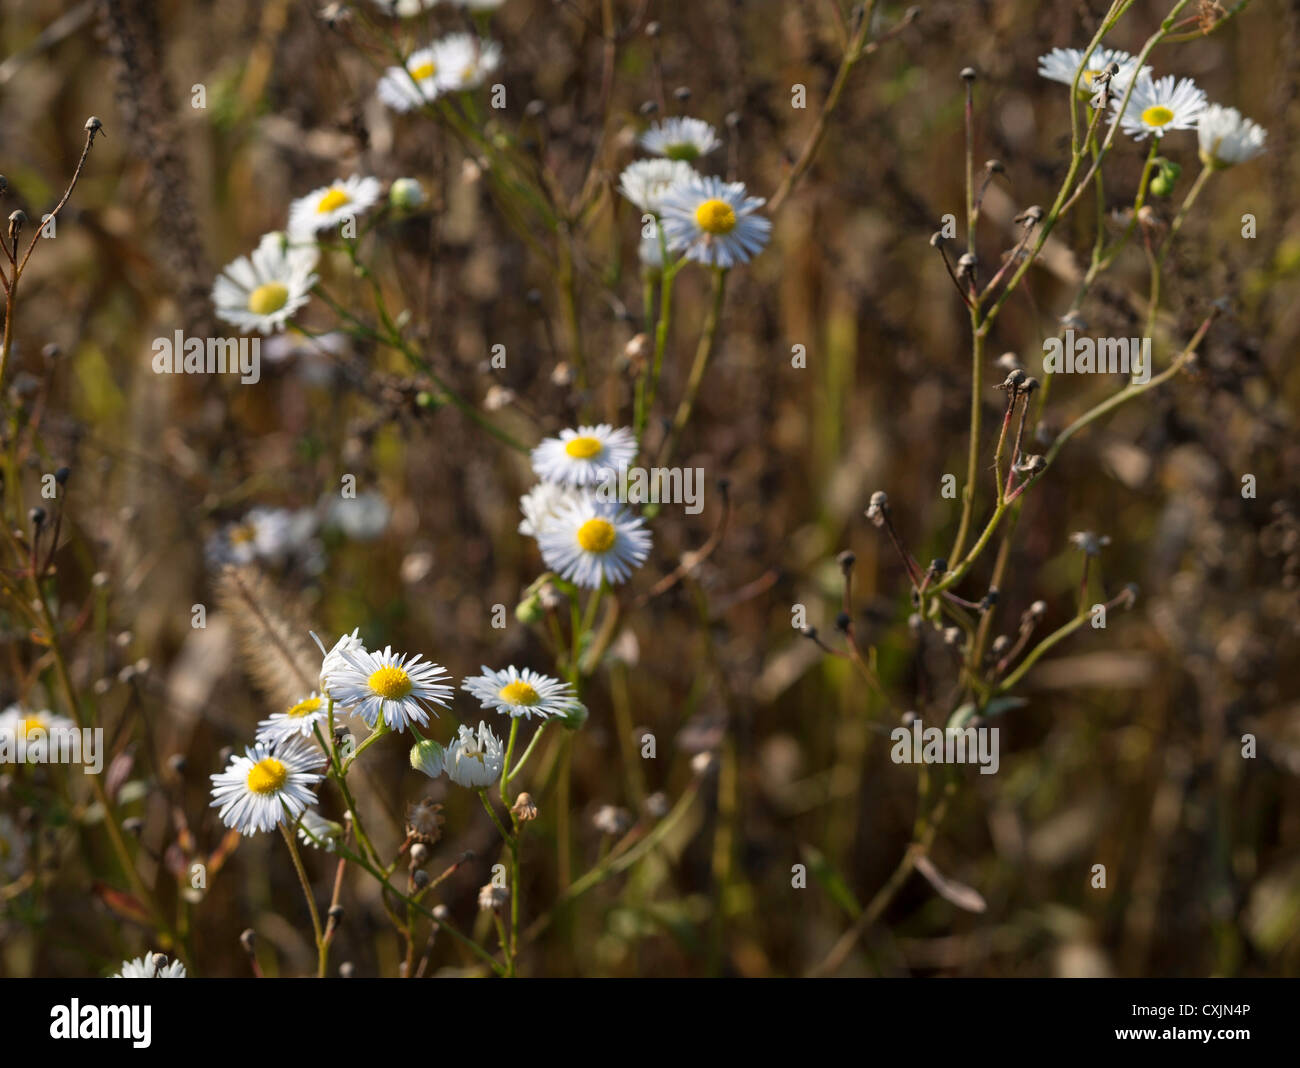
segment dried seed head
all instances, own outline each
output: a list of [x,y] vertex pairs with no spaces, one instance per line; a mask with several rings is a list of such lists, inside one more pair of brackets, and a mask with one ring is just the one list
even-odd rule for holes
[[1005,173],[1005,166],[998,160],[994,159],[990,159],[985,162],[985,169],[991,174],[1001,174]]
[[889,503],[887,495],[884,491],[877,491],[872,494],[868,507],[865,512],[866,517],[877,527],[882,527],[889,512]]
[[9,224],[8,231],[8,235],[11,242],[16,241],[23,227],[28,220],[26,215],[21,209],[17,209],[9,215],[8,220]]
[[629,339],[625,346],[624,353],[630,364],[638,368],[643,366],[652,349],[650,338],[646,333],[641,332]]
[[974,82],[978,77],[977,72],[974,67],[966,66],[960,72],[960,77],[969,84]]
[[924,625],[923,617],[918,613],[913,612],[909,615],[908,622],[909,631],[915,636],[920,636]]
[[426,845],[421,842],[416,842],[411,846],[410,851],[411,864],[415,867],[419,867],[425,864],[429,857],[429,851]]
[[856,555],[850,550],[846,550],[837,555],[837,561],[842,572],[846,576],[850,574],[856,562]]
[[1139,592],[1139,586],[1135,583],[1128,583],[1121,592],[1117,599],[1117,603],[1122,607],[1126,609],[1131,609],[1135,604],[1137,600]]
[[1019,368],[1015,368],[1009,372],[1005,380],[1001,384],[994,386],[995,389],[1009,392],[1013,396],[1017,394],[1022,384],[1026,379],[1025,371]]
[[961,255],[957,262],[957,276],[963,277],[975,271],[978,263],[977,258],[973,252],[968,252]]
[[1030,395],[1038,389],[1040,384],[1036,378],[1032,377],[1026,377],[1020,386],[1020,394],[1026,396]]
[[935,249],[942,247],[945,241],[942,231],[935,231],[931,236],[928,243]]
[[936,577],[945,573],[949,567],[946,558],[934,558],[929,565],[929,571],[931,575]]
[[1022,461],[1016,465],[1015,470],[1020,473],[1033,475],[1038,473],[1045,469],[1047,465],[1043,456],[1037,454],[1033,454],[1024,457]]
[[244,930],[239,937],[240,943],[246,953],[251,956],[254,954],[256,942],[256,932],[251,928]]
[[645,100],[639,107],[639,113],[644,116],[650,116],[654,114],[658,111],[658,105],[656,101],[652,100]]
[[674,89],[673,94],[674,98],[680,103],[686,103],[691,99],[692,91],[688,86],[680,86]]
[[412,882],[417,890],[426,888],[429,884],[431,880],[428,872],[423,869],[417,868],[412,875]]
[[943,642],[950,647],[955,648],[960,646],[962,639],[962,631],[956,626],[945,628],[943,632]]
[[1014,221],[1022,223],[1028,227],[1038,224],[1044,218],[1044,212],[1040,205],[1032,205],[1023,212],[1016,216]]
[[1022,621],[1036,622],[1044,617],[1047,611],[1047,604],[1042,600],[1037,600],[1031,604],[1022,617]]
[[848,613],[842,611],[837,614],[835,622],[836,629],[842,633],[848,633],[851,627],[851,618]]
[[517,797],[511,811],[520,822],[535,820],[538,815],[538,808],[528,792],[522,792]]
[[1011,642],[1009,637],[1005,635],[1000,635],[995,638],[991,644],[990,651],[992,656],[1000,658],[1009,649]]
[[499,911],[505,906],[509,899],[509,893],[508,888],[487,884],[480,889],[477,901],[480,911]]
[[1088,322],[1076,311],[1071,311],[1064,316],[1059,320],[1062,326],[1068,329],[1072,329],[1076,332],[1082,332],[1088,330]]
[[1004,353],[995,360],[995,367],[998,369],[1008,373],[1017,369],[1023,370],[1023,364],[1020,362],[1016,353],[1008,351]]

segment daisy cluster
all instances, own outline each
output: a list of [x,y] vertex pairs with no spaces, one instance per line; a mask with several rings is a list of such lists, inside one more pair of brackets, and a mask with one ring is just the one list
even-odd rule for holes
[[765,199],[748,196],[744,182],[727,183],[715,176],[701,175],[695,164],[722,145],[713,126],[698,118],[673,117],[651,126],[639,139],[640,147],[653,157],[630,163],[619,177],[619,192],[642,212],[656,217],[664,241],[661,248],[659,233],[642,239],[640,256],[646,268],[662,268],[664,249],[696,262],[724,270],[749,261],[765,247],[770,237],[771,221],[757,214]]
[[382,196],[383,184],[375,177],[352,176],[323,186],[292,202],[288,211],[287,230],[265,234],[254,252],[227,265],[213,284],[212,298],[217,316],[244,332],[270,334],[283,329],[289,321],[310,299],[311,292],[320,278],[315,272],[320,254],[315,235],[354,220],[375,206]]
[[496,43],[469,33],[452,33],[409,54],[402,65],[389,67],[378,81],[376,92],[381,102],[394,111],[407,112],[418,109],[449,93],[463,92],[480,87],[499,66],[501,59],[501,47]]
[[[409,754],[412,767],[434,778],[445,772],[451,781],[466,788],[483,789],[501,776],[506,754],[502,741],[483,720],[476,730],[462,724],[446,745],[418,734],[441,709],[449,709],[453,690],[447,670],[417,654],[368,650],[355,629],[323,652],[318,689],[259,723],[253,745],[232,757],[226,769],[212,776],[212,803],[224,824],[244,834],[270,831],[287,822],[305,843],[333,851],[344,829],[316,812],[316,791],[327,757],[322,747],[335,713],[358,717],[375,733],[411,731],[419,738]],[[586,712],[571,684],[513,665],[498,671],[483,666],[482,674],[463,680],[462,689],[478,699],[481,708],[519,719],[556,717],[575,729],[585,721]]]
[[647,559],[652,537],[643,518],[634,516],[623,504],[598,498],[595,487],[631,465],[638,451],[633,431],[603,423],[562,430],[558,436],[545,439],[530,452],[533,471],[542,480],[520,499],[523,517],[518,531],[536,539],[547,569],[580,587],[597,590],[606,584],[621,584]]
[[1039,58],[1039,75],[1067,85],[1073,85],[1077,74],[1080,93],[1095,94],[1094,83],[1109,71],[1109,92],[1093,96],[1097,104],[1108,100],[1125,133],[1139,141],[1151,137],[1159,140],[1172,131],[1197,129],[1200,157],[1206,166],[1217,170],[1251,160],[1264,151],[1267,132],[1235,109],[1208,102],[1207,95],[1191,78],[1176,78],[1173,74],[1155,78],[1151,70],[1125,51],[1100,47],[1086,57],[1082,50],[1057,48]]

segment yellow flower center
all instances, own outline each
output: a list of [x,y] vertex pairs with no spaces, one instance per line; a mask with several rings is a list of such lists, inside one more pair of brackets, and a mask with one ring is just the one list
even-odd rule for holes
[[1090,86],[1097,76],[1099,72],[1094,70],[1089,69],[1084,71],[1082,74],[1081,81],[1083,85]]
[[599,453],[603,446],[599,439],[589,436],[580,436],[570,439],[565,446],[565,450],[568,456],[577,459],[589,459]]
[[369,688],[376,694],[385,699],[393,700],[402,698],[408,695],[412,689],[410,677],[402,668],[394,666],[385,666],[370,675],[368,681]]
[[714,198],[705,201],[696,209],[695,218],[699,227],[707,233],[717,235],[729,233],[735,226],[737,221],[734,209],[724,200]]
[[476,76],[477,70],[475,65],[473,63],[465,65],[461,73],[461,81],[468,83]]
[[284,307],[288,299],[288,288],[280,282],[270,282],[259,286],[250,293],[248,304],[248,310],[257,315],[267,315],[275,312]]
[[700,152],[694,143],[685,142],[668,146],[663,150],[667,159],[691,162],[698,158]]
[[351,197],[343,190],[335,188],[328,191],[322,196],[317,206],[317,214],[325,214],[334,211],[351,202]]
[[540,699],[539,694],[530,684],[522,681],[514,681],[501,689],[498,696],[508,704],[514,705],[531,706],[536,704]]
[[614,526],[606,520],[599,518],[592,518],[584,523],[577,531],[577,540],[582,549],[591,553],[603,554],[611,549],[616,539],[616,531]]
[[1160,105],[1156,105],[1143,110],[1141,117],[1143,123],[1149,126],[1163,127],[1175,118],[1173,111],[1166,107]]
[[279,791],[287,780],[288,770],[282,762],[272,757],[267,757],[255,764],[248,773],[247,786],[251,792],[261,795],[270,795]]
[[301,718],[312,714],[318,712],[321,706],[322,702],[318,696],[301,700],[286,711],[285,715],[292,718]]
[[433,77],[436,73],[436,66],[432,61],[428,61],[410,70],[411,77],[417,81],[423,81]]

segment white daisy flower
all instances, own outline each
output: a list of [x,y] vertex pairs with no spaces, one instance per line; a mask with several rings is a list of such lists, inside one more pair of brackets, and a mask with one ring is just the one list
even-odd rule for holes
[[567,717],[578,702],[573,686],[527,668],[520,670],[512,666],[496,672],[483,665],[481,675],[464,679],[462,688],[479,699],[483,708],[503,712],[514,718],[530,718],[534,714],[544,719],[553,715]]
[[324,818],[315,810],[309,808],[303,812],[298,821],[298,838],[306,845],[329,852],[334,852],[338,841],[343,837],[344,830],[341,825]]
[[566,505],[577,503],[590,495],[590,491],[553,482],[541,481],[520,498],[520,506],[524,517],[517,528],[520,534],[536,538],[555,518]]
[[457,737],[450,742],[443,756],[444,770],[452,782],[464,787],[474,789],[488,786],[500,777],[504,761],[504,749],[502,743],[481,720],[476,734],[468,725],[459,725]]
[[[1159,138],[1171,130],[1193,129],[1206,105],[1206,95],[1189,77],[1176,81],[1173,75],[1153,80],[1148,74],[1137,78],[1121,121],[1122,129],[1136,140],[1144,140],[1149,134]],[[1117,110],[1121,101],[1117,98],[1113,105]]]
[[[1114,62],[1119,68],[1119,72],[1111,80],[1112,92],[1121,94],[1138,71],[1138,60],[1129,53],[1122,50],[1099,47],[1093,51],[1079,80],[1079,95],[1091,95],[1094,78]],[[1042,77],[1067,85],[1071,85],[1083,59],[1084,50],[1069,48],[1056,48],[1039,58],[1038,74]],[[1153,68],[1149,66],[1143,66],[1139,72],[1148,76]]]
[[327,652],[313,632],[312,636],[321,649],[323,658],[319,681],[320,692],[327,698],[336,697],[331,691],[332,681],[340,672],[350,668],[344,654],[349,651],[366,652],[365,648],[359,637],[359,628],[355,628],[352,633],[341,636],[332,648]]
[[635,459],[637,448],[635,436],[629,428],[614,429],[609,423],[562,430],[559,436],[545,439],[531,451],[530,457],[533,470],[542,480],[570,486],[583,486],[598,483],[627,466]]
[[19,827],[7,813],[0,812],[0,873],[9,881],[17,879],[25,871],[27,849],[25,839]]
[[413,52],[406,60],[403,67],[389,67],[377,82],[376,93],[382,103],[393,110],[405,113],[437,98],[442,90],[436,76],[439,69],[434,49],[426,47]]
[[408,654],[396,654],[386,646],[382,653],[345,649],[340,654],[346,664],[330,676],[331,694],[343,708],[359,716],[374,730],[381,718],[391,730],[401,731],[410,723],[427,724],[431,705],[448,707],[447,697],[453,693],[453,688],[443,683],[450,677],[444,668],[431,662],[422,662],[420,653],[408,660]]
[[354,175],[344,179],[339,179],[292,202],[289,211],[289,232],[297,238],[307,239],[317,232],[331,229],[367,211],[381,199],[383,185],[376,177]]
[[313,692],[284,711],[275,713],[260,722],[255,736],[257,741],[272,744],[278,743],[295,737],[313,738],[317,725],[327,731],[328,715],[328,702],[317,693]]
[[287,818],[294,822],[316,799],[311,786],[324,777],[314,769],[322,764],[322,756],[318,750],[296,738],[271,748],[260,741],[245,750],[245,756],[234,755],[225,771],[212,775],[212,807],[221,806],[219,816],[224,824],[245,834],[272,830]]
[[1236,109],[1211,104],[1201,114],[1197,124],[1200,155],[1206,165],[1216,169],[1221,169],[1254,159],[1264,151],[1267,131],[1252,120],[1245,118]]
[[620,175],[619,190],[621,194],[643,212],[659,214],[663,196],[671,189],[697,174],[688,162],[676,159],[646,159],[636,161],[628,165]]
[[673,117],[651,126],[640,138],[641,147],[651,153],[674,160],[692,161],[715,150],[721,143],[713,126],[700,119],[685,117]]
[[256,249],[248,257],[240,257],[228,264],[214,282],[211,295],[217,317],[235,326],[242,331],[269,334],[282,329],[287,321],[310,300],[310,293],[319,278],[313,272],[320,254],[314,246],[294,246],[278,231],[263,236]]
[[603,582],[623,583],[648,555],[652,538],[641,517],[634,517],[620,504],[593,499],[566,508],[537,540],[546,567],[583,588],[599,588]]
[[702,177],[697,175],[669,191],[662,200],[661,218],[669,250],[684,251],[689,259],[708,265],[725,268],[749,261],[768,244],[771,225],[768,219],[754,214],[765,202],[764,198],[748,197],[743,183],[725,183],[717,177]]
[[315,529],[315,518],[310,512],[294,512],[287,509],[258,507],[252,509],[241,519],[224,527],[207,545],[207,555],[211,564],[248,564],[260,559],[271,562],[281,562],[294,551],[305,546]]
[[112,977],[117,978],[187,978],[187,972],[182,962],[175,960],[168,963],[167,957],[159,952],[123,962],[120,971]]
[[431,46],[436,67],[435,76],[439,89],[445,92],[463,91],[479,87],[499,65],[501,56],[501,47],[496,43],[465,32],[449,35],[437,41]]
[[[66,717],[54,714],[47,710],[39,711],[26,710],[15,703],[0,713],[0,735],[7,736],[9,746],[14,746],[20,737],[30,744],[43,737],[46,743],[66,732],[78,729],[74,721]],[[28,752],[28,758],[38,755],[33,752]]]

